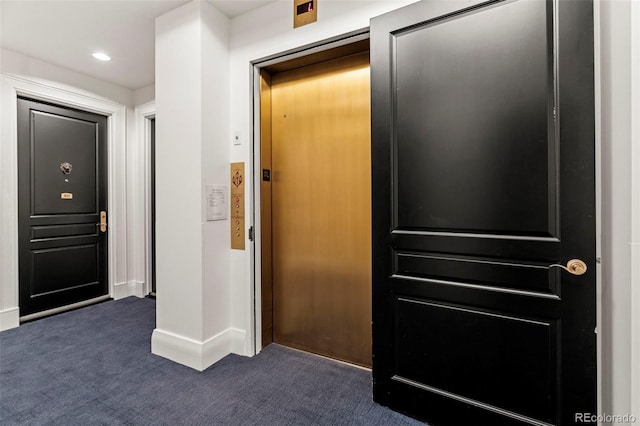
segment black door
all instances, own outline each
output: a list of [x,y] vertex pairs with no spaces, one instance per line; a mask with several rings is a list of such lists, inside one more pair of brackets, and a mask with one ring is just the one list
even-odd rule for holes
[[[20,314],[23,316],[108,294],[106,217],[101,219],[101,212],[107,212],[106,117],[91,113],[73,110],[26,99],[19,99],[18,103],[19,269],[20,291]],[[106,226],[100,226],[101,220]]]
[[[580,424],[580,413],[596,413],[596,301],[593,29],[592,1],[517,0],[513,1],[423,1],[372,20],[371,30],[373,198],[373,351],[374,399],[380,403],[438,425]],[[588,266],[585,274],[577,275],[549,265],[566,263],[579,258]]]

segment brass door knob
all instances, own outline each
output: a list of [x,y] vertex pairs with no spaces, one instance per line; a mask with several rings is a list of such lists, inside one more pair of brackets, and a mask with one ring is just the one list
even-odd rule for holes
[[568,261],[566,266],[558,264],[553,264],[548,267],[549,268],[557,267],[561,268],[574,275],[581,275],[585,274],[587,270],[587,266],[585,262],[579,259],[572,259]]

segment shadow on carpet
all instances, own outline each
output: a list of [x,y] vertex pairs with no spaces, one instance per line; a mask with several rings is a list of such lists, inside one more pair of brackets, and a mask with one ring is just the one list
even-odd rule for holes
[[252,359],[231,354],[202,373],[150,354],[150,338],[155,325],[155,300],[132,298],[107,302],[25,324],[18,328],[0,333],[0,424],[7,425],[333,425],[415,425],[422,424],[371,402],[371,372],[272,344]]

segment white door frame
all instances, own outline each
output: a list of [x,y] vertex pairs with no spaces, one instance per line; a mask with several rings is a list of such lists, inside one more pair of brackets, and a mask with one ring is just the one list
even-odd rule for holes
[[116,290],[116,276],[121,262],[126,266],[126,204],[123,184],[126,178],[125,157],[126,129],[126,106],[114,102],[107,99],[63,89],[44,83],[17,76],[1,74],[1,88],[0,115],[1,135],[0,154],[2,202],[0,204],[2,238],[0,242],[1,253],[0,260],[0,331],[19,326],[18,224],[17,145],[17,96],[25,96],[107,116],[107,153],[108,171],[107,194],[109,215],[108,220],[108,280],[109,296],[114,297]]
[[155,100],[138,106],[135,109],[137,137],[141,144],[142,151],[141,156],[142,164],[138,163],[138,167],[142,172],[143,190],[142,194],[143,199],[142,222],[143,235],[141,241],[143,241],[144,265],[144,285],[142,291],[142,296],[149,294],[151,291],[151,282],[154,272],[152,269],[152,230],[153,224],[151,215],[152,207],[151,181],[153,177],[151,175],[151,125],[150,120],[155,118],[156,112]]
[[632,208],[631,215],[632,220],[631,251],[631,293],[632,297],[631,304],[631,375],[631,411],[640,419],[640,117],[640,1],[631,1],[631,121],[631,148],[632,152],[631,165],[632,180],[631,185],[632,192],[631,197]]

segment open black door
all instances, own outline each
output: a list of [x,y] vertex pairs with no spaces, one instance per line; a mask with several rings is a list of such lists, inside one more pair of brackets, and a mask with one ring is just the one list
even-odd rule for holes
[[[517,0],[513,1],[433,1],[426,0],[371,20],[373,240],[373,353],[374,399],[382,404],[437,425],[551,425],[588,424],[580,413],[596,413],[596,281],[593,26],[592,1]],[[587,268],[582,276],[580,262],[572,262],[571,272],[552,265],[565,265],[574,258],[583,261]]]

